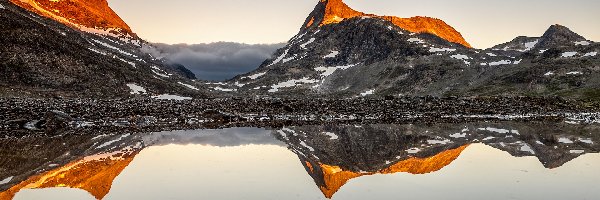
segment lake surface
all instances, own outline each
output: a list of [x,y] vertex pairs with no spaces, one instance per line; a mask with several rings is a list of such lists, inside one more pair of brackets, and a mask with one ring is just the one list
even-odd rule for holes
[[[147,134],[117,134],[98,136],[65,136],[61,138],[25,138],[2,142],[3,185],[0,199],[30,200],[35,199],[127,200],[134,199],[325,199],[558,199],[597,199],[600,195],[600,157],[598,145],[599,129],[591,125],[551,124],[512,123],[481,123],[425,125],[361,125],[288,127],[279,129],[241,128],[218,130],[179,131]],[[61,139],[64,144],[48,142]]]

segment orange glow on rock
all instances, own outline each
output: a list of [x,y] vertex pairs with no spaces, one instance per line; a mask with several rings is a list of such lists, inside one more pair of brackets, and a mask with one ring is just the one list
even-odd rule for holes
[[344,170],[337,166],[332,166],[324,164],[320,164],[323,174],[324,185],[318,187],[326,198],[332,198],[337,191],[351,179],[366,175],[402,173],[401,172],[413,174],[426,174],[438,171],[447,166],[459,157],[460,155],[469,145],[465,145],[455,149],[445,151],[431,157],[425,158],[411,158],[397,163],[385,169],[374,172],[361,172],[363,173],[348,171]]
[[66,25],[79,29],[83,27],[95,29],[112,30],[125,34],[134,35],[130,28],[109,6],[107,0],[50,0],[9,0],[13,3],[25,9],[38,14],[55,20]]
[[103,158],[95,160],[87,160],[85,159],[73,162],[66,165],[43,174],[34,176],[12,187],[6,191],[0,193],[0,200],[11,200],[21,189],[37,189],[46,188],[65,187],[85,190],[99,200],[105,197],[109,192],[111,188],[113,180],[127,167],[134,158],[137,153],[122,155],[120,158]]
[[[346,19],[357,17],[371,17],[380,18],[391,22],[397,26],[411,32],[418,33],[428,33],[436,35],[450,42],[457,43],[470,48],[471,46],[463,37],[460,33],[440,19],[419,16],[410,18],[403,18],[391,16],[379,16],[356,11],[351,8],[341,0],[320,0],[321,3],[325,4],[325,12],[322,20],[319,25],[320,26],[329,24],[338,23]],[[304,27],[309,27],[314,23],[312,20]]]

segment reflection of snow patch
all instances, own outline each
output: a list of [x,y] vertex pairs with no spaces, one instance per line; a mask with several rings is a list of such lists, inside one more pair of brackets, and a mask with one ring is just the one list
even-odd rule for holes
[[467,134],[465,133],[456,133],[451,135],[450,136],[450,137],[455,138],[465,138]]
[[420,44],[425,43],[424,41],[418,38],[411,38],[406,41],[411,42],[412,42]]
[[300,144],[305,147],[311,151],[315,151],[314,148],[313,148],[309,146],[303,141],[301,141]]
[[451,143],[451,141],[447,139],[443,140],[427,140],[428,144],[432,144],[430,145],[437,144],[446,144]]
[[[8,177],[1,181],[0,180],[0,185],[6,184],[10,182],[13,178],[13,176],[9,177]],[[0,6],[1,8],[1,4]]]
[[591,138],[579,138],[578,141],[588,144],[594,144],[594,143]]
[[504,134],[510,133],[511,132],[510,130],[502,129],[495,128],[489,127],[485,128],[479,128],[479,130],[493,132]]
[[415,154],[421,151],[419,148],[412,148],[405,151],[410,154]]
[[331,140],[335,140],[339,138],[335,133],[328,132],[324,132],[325,135],[329,136]]
[[564,52],[562,55],[562,57],[566,58],[575,56],[576,54],[577,56],[577,52]]
[[560,138],[559,138],[558,142],[560,143],[569,144],[573,144],[574,142],[568,138],[562,137]]
[[570,153],[573,154],[581,154],[585,153],[585,150],[570,150]]
[[532,153],[530,154],[535,154],[535,152],[528,144],[524,144],[520,149],[520,151],[527,152]]
[[130,134],[126,134],[124,135],[123,135],[116,139],[115,140],[109,141],[103,144],[96,147],[96,149],[98,149],[108,146],[125,138],[130,136]]

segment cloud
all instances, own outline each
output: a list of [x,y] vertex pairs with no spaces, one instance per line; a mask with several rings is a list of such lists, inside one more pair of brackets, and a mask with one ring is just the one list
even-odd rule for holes
[[253,45],[228,42],[217,42],[219,43],[201,44],[192,44],[194,45],[182,44],[171,45],[165,44],[153,44],[154,48],[150,47],[144,47],[143,50],[158,58],[164,58],[183,65],[190,70],[195,73],[198,78],[204,80],[221,81],[230,79],[237,75],[246,73],[254,70],[267,59],[271,57],[274,52],[285,45],[284,43],[274,44],[259,44]]

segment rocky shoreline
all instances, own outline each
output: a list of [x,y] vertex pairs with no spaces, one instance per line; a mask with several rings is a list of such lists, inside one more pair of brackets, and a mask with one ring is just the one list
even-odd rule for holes
[[551,98],[511,97],[444,98],[426,97],[413,97],[389,98],[326,99],[237,98],[198,99],[181,101],[167,100],[143,99],[50,99],[6,98],[0,99],[0,137],[17,137],[34,133],[42,135],[73,134],[100,134],[108,132],[127,133],[193,129],[240,127],[274,127],[327,124],[408,124],[459,123],[481,121],[547,121],[573,123],[594,123],[599,121],[600,106],[599,102],[584,102]]

